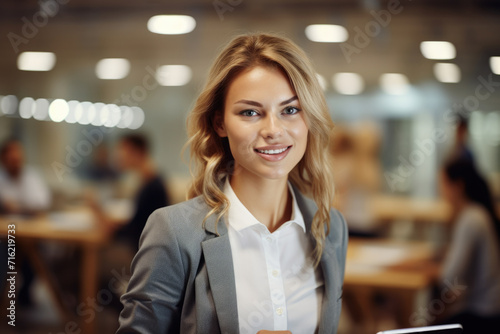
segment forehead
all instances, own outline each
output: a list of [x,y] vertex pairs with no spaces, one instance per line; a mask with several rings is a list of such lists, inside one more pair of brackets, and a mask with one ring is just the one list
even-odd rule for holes
[[264,66],[257,66],[246,70],[236,76],[229,85],[226,95],[225,100],[230,103],[242,99],[253,100],[259,102],[272,102],[275,100],[280,102],[294,96],[295,92],[286,74],[280,69],[276,67]]

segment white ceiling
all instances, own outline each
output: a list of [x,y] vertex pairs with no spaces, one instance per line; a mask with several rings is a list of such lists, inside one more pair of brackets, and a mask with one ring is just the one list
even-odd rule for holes
[[[350,71],[361,73],[370,87],[376,86],[379,75],[385,72],[400,72],[406,74],[412,83],[434,80],[431,66],[436,62],[424,59],[419,50],[419,43],[424,40],[449,40],[457,47],[457,58],[453,61],[462,69],[463,85],[472,85],[479,74],[488,73],[488,56],[500,54],[500,4],[495,1],[421,1],[401,0],[401,12],[391,16],[390,23],[375,36],[369,38],[370,43],[348,61],[343,54],[339,44],[314,43],[306,39],[304,29],[308,24],[317,23],[341,24],[348,29],[350,37],[347,43],[356,47],[355,39],[357,28],[364,30],[369,22],[376,22],[369,10],[387,10],[388,2],[372,0],[357,1],[341,0],[271,0],[171,0],[167,1],[115,0],[64,0],[67,4],[59,6],[57,14],[30,36],[25,35],[27,43],[19,46],[19,51],[51,51],[57,54],[57,64],[53,71],[45,73],[21,72],[16,67],[17,54],[6,37],[10,32],[23,37],[23,25],[33,21],[33,17],[39,9],[37,0],[3,0],[0,4],[0,94],[13,94],[29,96],[46,96],[61,95],[65,98],[106,99],[109,95],[138,83],[146,72],[146,67],[152,68],[164,64],[185,64],[192,67],[194,74],[190,89],[197,90],[205,79],[207,69],[218,50],[235,34],[253,31],[270,31],[283,33],[293,39],[311,55],[318,71],[329,80],[335,72]],[[148,18],[156,14],[189,14],[196,18],[197,28],[188,35],[171,36],[151,34],[146,28]],[[103,57],[124,57],[130,59],[132,66],[130,75],[119,82],[101,82],[93,73],[96,62]],[[62,78],[74,85],[74,89],[66,89],[55,81]],[[213,4],[226,4],[228,10],[220,16]],[[75,93],[79,96],[66,96]]]

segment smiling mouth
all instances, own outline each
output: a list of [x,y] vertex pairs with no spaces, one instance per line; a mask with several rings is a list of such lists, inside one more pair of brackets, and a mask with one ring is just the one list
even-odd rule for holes
[[279,149],[269,150],[263,150],[255,149],[256,152],[264,154],[273,155],[281,154],[282,153],[289,149],[292,146],[290,146]]

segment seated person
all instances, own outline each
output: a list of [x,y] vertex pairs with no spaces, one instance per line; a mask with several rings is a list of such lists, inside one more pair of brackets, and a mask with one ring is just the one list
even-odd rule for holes
[[[115,233],[113,242],[102,250],[100,265],[101,279],[101,284],[106,287],[115,271],[129,273],[131,261],[138,248],[140,236],[148,218],[156,209],[166,206],[170,203],[163,179],[158,172],[149,152],[149,143],[144,136],[136,134],[130,134],[121,138],[117,147],[117,166],[124,171],[130,171],[138,174],[141,183],[135,197],[132,217],[127,223],[118,227],[110,221],[110,218],[103,213],[102,208],[98,203],[91,203],[97,211],[96,213],[106,222],[110,230]],[[126,288],[128,281],[125,275],[122,281],[117,284],[122,289]],[[118,298],[114,298],[116,308],[121,309]]]
[[[9,139],[0,147],[0,159],[2,167],[0,170],[0,211],[5,214],[34,214],[39,212],[49,210],[51,203],[51,197],[49,189],[40,176],[33,168],[24,165],[24,152],[21,142],[15,139]],[[23,279],[23,284],[19,292],[19,300],[21,304],[26,305],[31,303],[30,287],[34,279],[34,273],[27,261],[24,261],[21,268]],[[7,253],[5,249],[2,249],[2,275],[6,274],[3,269],[7,268],[5,256]]]
[[150,214],[157,209],[169,205],[169,200],[164,181],[158,172],[149,152],[149,144],[147,140],[144,136],[136,134],[130,134],[120,139],[117,150],[118,158],[118,164],[121,169],[138,173],[141,181],[141,185],[135,197],[135,207],[133,215],[129,222],[116,232],[116,237],[129,243],[135,253],[138,248],[139,239],[145,224]]
[[500,224],[487,183],[480,175],[470,160],[461,159],[450,162],[445,166],[442,178],[442,187],[443,193],[453,208],[454,220],[453,232],[450,247],[444,261],[441,276],[441,284],[446,285],[458,285],[463,288],[453,295],[455,300],[450,307],[447,323],[461,323],[464,328],[464,333],[498,333],[500,325]]
[[0,209],[3,213],[12,214],[26,214],[48,210],[51,204],[51,196],[48,188],[38,173],[30,167],[24,165],[24,153],[22,145],[18,140],[10,139],[3,144],[0,150],[0,158],[2,166],[0,170]]

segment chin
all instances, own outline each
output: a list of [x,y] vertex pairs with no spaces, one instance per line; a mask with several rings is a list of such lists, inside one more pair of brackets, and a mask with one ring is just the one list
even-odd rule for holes
[[254,173],[262,178],[272,180],[277,180],[285,178],[287,178],[290,172],[290,171],[279,168],[274,168],[270,170],[269,167],[267,170],[259,171]]

